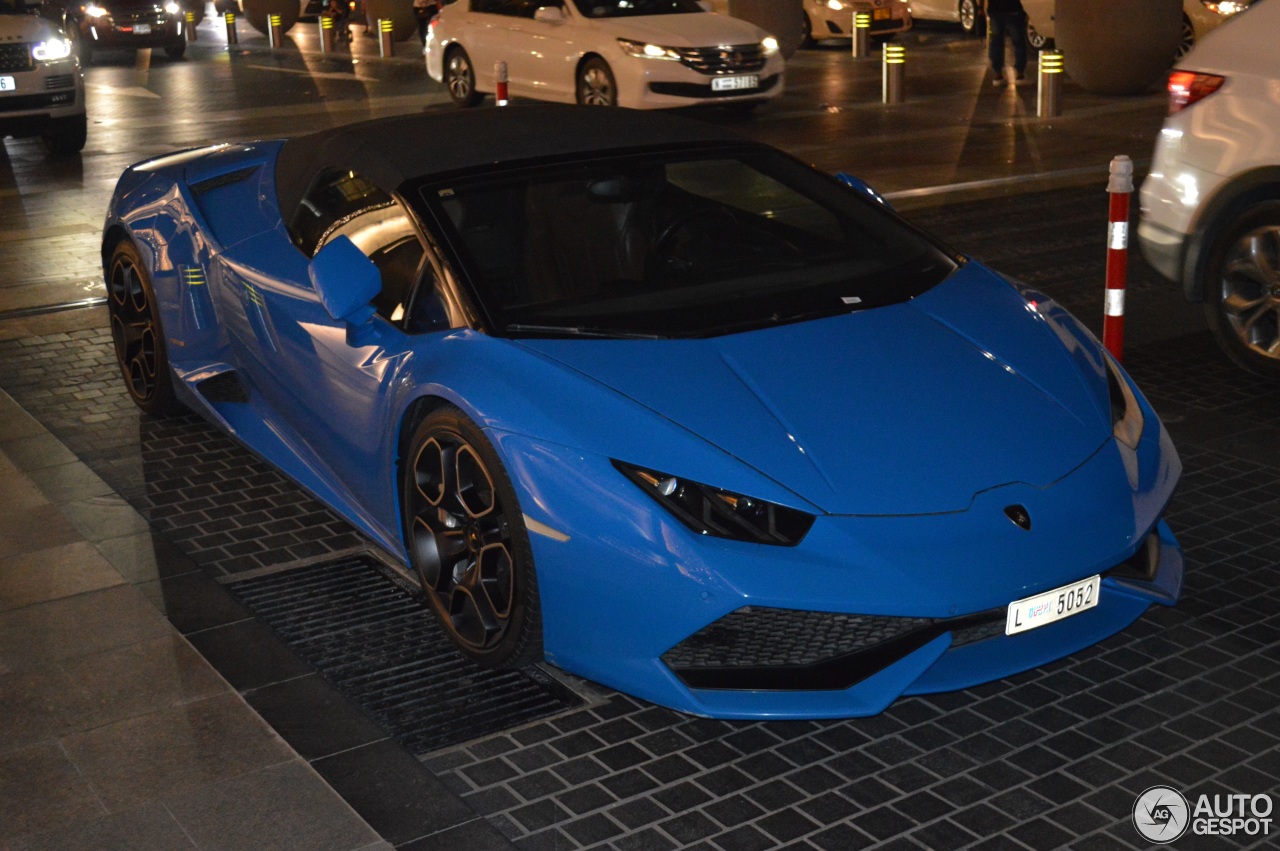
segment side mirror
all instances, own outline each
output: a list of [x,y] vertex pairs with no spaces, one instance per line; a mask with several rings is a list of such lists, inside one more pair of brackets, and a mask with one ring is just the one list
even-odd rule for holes
[[541,6],[536,9],[534,15],[534,20],[537,21],[551,23],[561,23],[564,19],[564,14],[561,8],[557,6]]
[[874,189],[865,181],[855,176],[845,172],[840,172],[835,175],[836,179],[853,189],[867,195],[884,206],[889,209],[893,209],[892,205],[879,193]]
[[375,314],[375,308],[368,303],[382,290],[380,270],[346,235],[340,235],[324,245],[311,261],[308,268],[309,278],[327,312],[334,318],[357,326],[363,324]]

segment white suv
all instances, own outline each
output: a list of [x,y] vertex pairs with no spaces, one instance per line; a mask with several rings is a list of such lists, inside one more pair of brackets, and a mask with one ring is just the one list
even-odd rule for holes
[[1142,186],[1139,242],[1145,258],[1163,275],[1181,285],[1188,300],[1204,302],[1208,324],[1228,356],[1245,368],[1280,378],[1280,53],[1275,44],[1280,28],[1280,0],[1260,0],[1209,35],[1180,61],[1169,77],[1170,110],[1157,141],[1151,171]]
[[86,118],[83,77],[71,43],[55,24],[33,14],[40,1],[33,3],[24,0],[0,0],[0,137],[40,135],[51,153],[68,154],[80,151],[86,142]]
[[779,95],[783,87],[784,63],[775,38],[749,22],[715,14],[695,0],[461,0],[445,7],[430,26],[424,48],[427,71],[432,78],[445,84],[455,104],[474,106],[485,92],[495,92],[495,62],[507,62],[510,95],[589,105],[662,108],[712,103],[750,107]]

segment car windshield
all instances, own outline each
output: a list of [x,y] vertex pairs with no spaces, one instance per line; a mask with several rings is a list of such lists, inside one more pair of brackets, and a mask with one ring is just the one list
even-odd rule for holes
[[544,166],[420,184],[415,193],[445,227],[450,246],[496,332],[510,336],[701,337],[765,327],[878,307],[911,299],[952,273],[956,263],[942,250],[868,197],[769,148],[745,146],[737,148],[608,158],[559,166]]
[[706,11],[694,0],[572,0],[583,16],[594,18],[662,15]]

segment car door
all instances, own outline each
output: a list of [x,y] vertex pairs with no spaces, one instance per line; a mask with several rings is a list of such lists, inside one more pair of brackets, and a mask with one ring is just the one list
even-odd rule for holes
[[[574,75],[576,60],[582,51],[574,45],[582,23],[563,0],[512,0],[520,13],[509,18],[508,31],[509,56],[505,59],[508,63],[510,87],[513,94],[555,101],[573,101],[575,96]],[[559,19],[538,20],[535,16],[538,8],[559,8]]]
[[470,0],[470,14],[464,16],[462,28],[453,35],[470,56],[479,90],[492,93],[495,89],[495,63],[500,60],[511,62],[510,56],[513,52],[511,23],[523,10],[523,0]]

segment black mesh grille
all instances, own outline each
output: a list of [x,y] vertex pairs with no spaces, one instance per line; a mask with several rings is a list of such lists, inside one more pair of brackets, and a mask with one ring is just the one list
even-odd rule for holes
[[711,75],[754,72],[764,67],[765,59],[763,48],[757,44],[693,48],[675,48],[683,64],[700,73]]
[[30,46],[26,43],[11,43],[7,44],[0,44],[0,72],[17,72],[33,70],[34,65],[30,50]]
[[933,619],[841,614],[769,608],[743,607],[705,627],[664,654],[663,661],[672,668],[772,667],[809,665],[829,658],[859,651],[932,624]]

